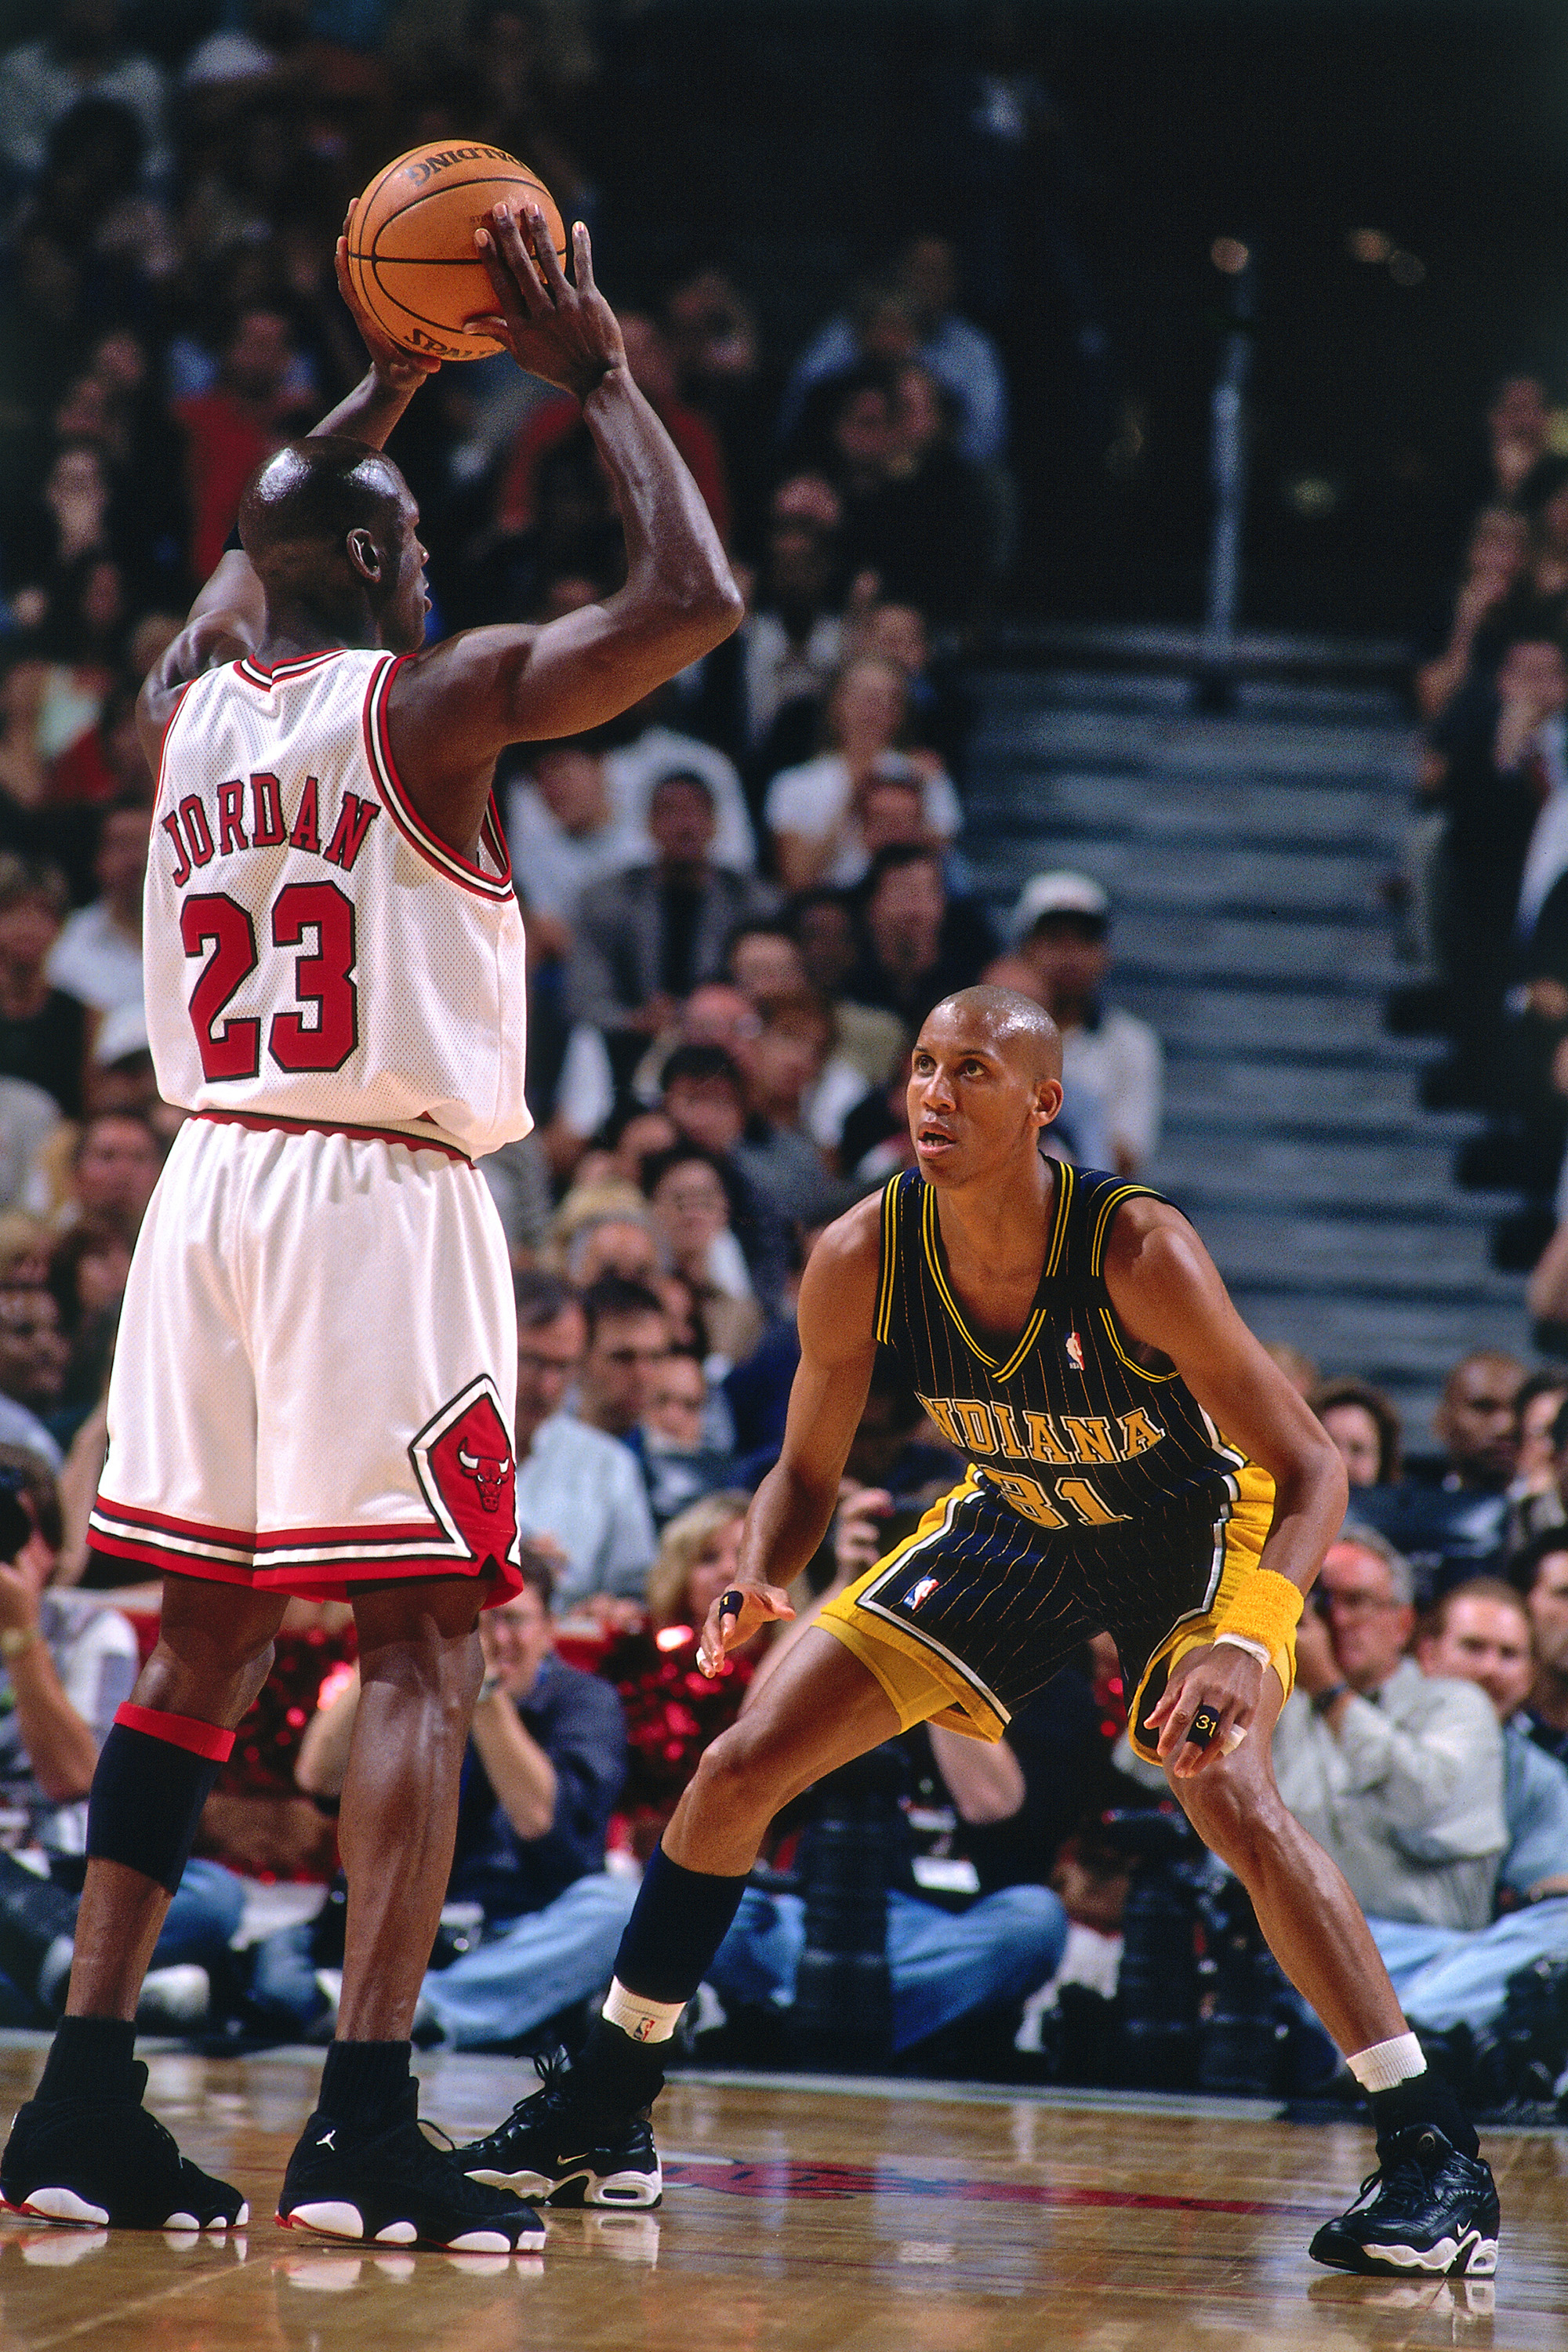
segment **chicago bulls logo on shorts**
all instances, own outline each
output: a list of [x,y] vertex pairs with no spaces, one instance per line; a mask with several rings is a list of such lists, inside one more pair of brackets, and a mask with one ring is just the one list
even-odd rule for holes
[[515,1488],[516,1467],[512,1446],[491,1379],[485,1374],[473,1381],[438,1412],[412,1443],[408,1452],[430,1507],[451,1537],[478,1564],[489,1558],[515,1563],[518,1557]]

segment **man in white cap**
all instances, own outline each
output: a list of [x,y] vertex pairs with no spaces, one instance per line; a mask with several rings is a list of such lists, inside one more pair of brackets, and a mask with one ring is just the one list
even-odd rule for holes
[[1111,1156],[1107,1163],[1125,1177],[1136,1174],[1152,1153],[1158,1137],[1163,1087],[1163,1052],[1157,1034],[1147,1023],[1100,1000],[1109,961],[1110,899],[1102,887],[1087,875],[1061,868],[1035,875],[1026,883],[1015,908],[1011,928],[1015,955],[1029,966],[1038,984],[1039,1000],[1057,1024],[1063,1041],[1063,1081],[1069,1104],[1087,1100],[1095,1107]]

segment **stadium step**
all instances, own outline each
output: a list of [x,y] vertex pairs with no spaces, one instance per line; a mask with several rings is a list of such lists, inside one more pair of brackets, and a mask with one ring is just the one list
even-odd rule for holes
[[1436,1041],[1389,1037],[1382,1024],[1385,992],[1410,976],[1395,953],[1383,888],[1398,864],[1415,766],[1415,742],[1389,670],[1388,652],[1272,637],[1222,717],[1197,716],[1179,652],[1183,633],[1097,631],[1055,649],[1020,635],[981,672],[966,791],[968,871],[1001,920],[1030,872],[1062,864],[1093,874],[1113,898],[1113,997],[1153,1023],[1167,1045],[1167,1115],[1160,1151],[1146,1173],[1192,1213],[1249,1321],[1267,1339],[1291,1341],[1327,1374],[1357,1373],[1387,1386],[1406,1416],[1408,1441],[1424,1446],[1442,1373],[1467,1348],[1485,1343],[1530,1353],[1522,1280],[1490,1266],[1489,1227],[1513,1197],[1461,1191],[1452,1181],[1453,1157],[1478,1120],[1420,1108],[1419,1074],[1443,1050]]

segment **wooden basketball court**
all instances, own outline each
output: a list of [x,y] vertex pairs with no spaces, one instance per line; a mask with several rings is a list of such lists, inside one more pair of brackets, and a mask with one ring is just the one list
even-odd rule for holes
[[[337,2248],[279,2229],[271,2212],[285,2157],[313,2098],[320,2054],[289,2052],[221,2063],[171,2052],[153,2056],[150,2099],[196,2159],[243,2185],[255,2218],[235,2243],[0,2224],[0,2347],[13,2352],[1037,2352],[1079,2345],[1098,2352],[1268,2352],[1274,2347],[1568,2347],[1568,2133],[1500,2133],[1487,2143],[1503,2196],[1504,2236],[1496,2284],[1356,2280],[1319,2270],[1304,2254],[1312,2229],[1355,2193],[1370,2143],[1354,2128],[1289,2126],[1259,2106],[729,2076],[679,2077],[659,2108],[668,2194],[658,2214],[552,2214],[545,2255],[513,2261]],[[532,2086],[532,2069],[515,2062],[448,2057],[422,2063],[424,2112],[459,2137],[474,2137]],[[0,2084],[7,2114],[37,2080],[43,2038],[11,2036],[0,2053]]]

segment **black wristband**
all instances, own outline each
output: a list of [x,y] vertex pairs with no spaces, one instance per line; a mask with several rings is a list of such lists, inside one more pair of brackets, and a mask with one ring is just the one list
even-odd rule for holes
[[743,1610],[744,1597],[740,1591],[732,1588],[721,1594],[717,1606],[721,1619],[727,1617],[739,1618]]
[[1313,1712],[1321,1717],[1325,1716],[1331,1707],[1342,1697],[1350,1694],[1351,1686],[1345,1681],[1340,1681],[1323,1691],[1312,1695],[1310,1702]]

